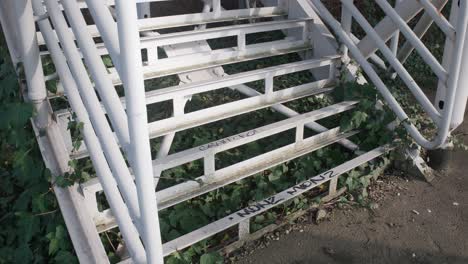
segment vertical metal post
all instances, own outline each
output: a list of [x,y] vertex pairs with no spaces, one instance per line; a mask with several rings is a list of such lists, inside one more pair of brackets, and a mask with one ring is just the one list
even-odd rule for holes
[[[434,104],[436,108],[439,112],[442,112],[445,106],[445,100],[447,89],[446,83],[439,80],[437,90],[436,96]],[[446,38],[444,45],[444,49],[442,62],[442,66],[450,71],[451,69],[449,68],[452,58],[453,51],[455,44],[453,39]],[[453,25],[457,22],[458,19],[459,7],[455,4],[451,6],[449,22]]]
[[329,187],[328,194],[327,196],[332,197],[337,194],[337,189],[338,177],[335,177],[331,179],[329,183]]
[[[390,49],[391,49],[395,56],[397,55],[398,47],[400,32],[401,31],[397,30],[396,31],[391,39],[390,45]],[[396,0],[395,4],[395,8],[400,4],[402,0]]]
[[[342,28],[343,28],[346,33],[346,34],[350,35],[352,23],[352,17],[351,12],[347,9],[345,5],[342,4],[341,23]],[[345,61],[349,61],[348,50],[347,46],[345,44],[341,44],[340,49],[343,54],[343,58]]]
[[221,9],[221,0],[212,0],[212,6],[213,12],[215,16],[215,17],[219,15],[220,15],[222,7]]
[[242,33],[240,33],[237,37],[237,42],[239,54],[239,56],[243,56],[244,53],[246,48],[246,35]]
[[247,239],[250,234],[250,218],[247,218],[239,223],[238,229],[238,233],[239,241],[241,241]]
[[37,42],[34,17],[31,2],[31,0],[15,0],[14,3],[15,21],[18,26],[18,41],[16,44],[19,50],[27,83],[28,91],[28,98],[32,103],[36,109],[37,115],[35,118],[35,123],[39,129],[44,129],[49,125],[50,119],[49,107],[46,100],[47,98],[47,94],[42,66],[39,53],[39,48]]
[[[289,12],[288,8],[289,10],[289,0],[277,0],[277,6],[282,9],[285,13],[288,13]],[[263,0],[262,2],[264,4],[265,4]]]
[[466,34],[464,42],[463,51],[460,68],[460,75],[458,79],[458,83],[456,92],[456,96],[450,128],[453,129],[457,128],[464,120],[465,111],[467,102],[468,92],[468,86],[467,88],[468,82],[468,34]]
[[0,22],[3,32],[13,65],[15,66],[19,63],[21,55],[19,53],[17,45],[16,47],[17,37],[17,31],[15,27],[16,23],[13,23],[12,16],[15,15],[7,11],[13,9],[12,4],[13,6],[14,1],[0,1]]
[[137,23],[137,10],[135,2],[126,0],[117,0],[116,4],[117,20],[120,46],[121,50],[122,72],[127,103],[128,127],[130,135],[130,155],[133,162],[133,169],[137,187],[139,204],[141,209],[141,220],[144,232],[142,234],[147,256],[147,262],[152,264],[159,263],[163,263],[163,253],[155,191],[154,186],[153,172],[148,130],[144,83],[142,71],[142,65],[140,47],[140,38]]
[[299,124],[298,122],[296,129],[296,133],[295,140],[296,144],[301,144],[303,142],[304,138],[304,125],[306,125],[302,122],[300,122]]
[[273,74],[267,74],[267,76],[265,78],[265,95],[268,97],[266,98],[271,97],[271,96],[274,91],[274,78]]
[[[143,19],[150,18],[151,16],[151,4],[152,3],[149,2],[145,3],[141,3],[137,4],[137,11],[138,17],[139,19]],[[158,48],[155,44],[154,46],[146,49],[147,59],[147,64],[150,65],[155,65],[158,61]],[[149,32],[146,34],[150,34],[154,32]]]
[[[394,55],[397,56],[398,52],[398,45],[399,43],[400,31],[398,30],[397,29],[390,41],[390,48]],[[395,3],[395,8],[400,4],[402,0],[396,0]],[[392,79],[396,78],[397,74],[396,73],[392,73],[391,77]]]
[[456,92],[456,96],[452,119],[451,122],[451,129],[455,129],[463,122],[467,103],[468,93],[468,33],[465,38],[464,46],[463,51],[463,56],[461,62],[460,71],[460,75],[458,79],[458,84]]
[[150,18],[151,16],[151,3],[149,2],[145,2],[147,3],[141,3],[137,4],[137,17],[140,18]]
[[[441,144],[445,143],[447,137],[450,133],[450,130],[453,124],[453,118],[455,112],[465,108],[466,100],[465,98],[458,98],[456,97],[468,93],[461,91],[466,88],[461,86],[467,81],[467,77],[462,75],[466,71],[467,62],[462,59],[466,59],[466,51],[468,35],[467,33],[468,23],[468,5],[467,1],[458,1],[458,7],[456,29],[456,38],[449,69],[450,71],[450,75],[447,81],[447,92],[445,95],[445,103],[446,105],[442,111],[444,119],[439,130],[440,135],[439,136],[443,141]],[[457,118],[463,120],[464,111],[463,113]],[[460,109],[455,108],[456,102],[460,102],[457,105]],[[453,3],[456,4],[457,0]]]
[[214,174],[216,170],[215,159],[215,153],[213,152],[211,152],[205,156],[204,161],[204,173],[206,177],[210,180],[213,180],[214,178]]

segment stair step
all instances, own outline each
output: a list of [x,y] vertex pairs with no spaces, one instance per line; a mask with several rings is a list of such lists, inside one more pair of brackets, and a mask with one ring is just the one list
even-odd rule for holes
[[[340,133],[338,127],[266,153],[216,171],[211,175],[200,176],[196,181],[189,181],[157,192],[158,207],[160,210],[239,180],[261,171],[334,143],[355,134],[357,132]],[[203,145],[167,156],[153,163],[155,175],[160,171],[202,158],[207,158],[207,153],[211,153],[214,160],[214,154],[263,138],[286,131],[292,128],[337,114],[354,108],[356,101],[349,101],[339,103],[290,118],[222,139]],[[102,190],[99,180],[95,178],[81,185],[86,200],[95,199],[95,193]],[[116,226],[113,217],[109,216],[109,210],[105,210],[93,219],[100,219],[96,224],[100,232],[107,230]],[[206,182],[204,186],[200,186],[199,182]]]
[[227,87],[265,79],[267,76],[274,77],[321,67],[331,65],[339,60],[340,56],[330,56],[320,59],[313,59],[283,64],[278,66],[275,66],[224,76],[214,79],[186,84],[150,91],[146,93],[146,103],[149,104],[160,102],[173,99],[177,97],[183,97]]
[[247,207],[198,229],[171,241],[163,244],[163,252],[165,256],[180,250],[229,228],[239,223],[262,213],[276,206],[284,203],[334,178],[386,153],[387,147],[380,147],[363,154],[336,167],[313,177],[294,186]]
[[140,30],[145,30],[145,31],[187,26],[192,26],[196,25],[214,23],[246,20],[276,17],[287,15],[279,7],[261,7],[259,8],[253,8],[221,11],[218,15],[212,12],[169,16],[144,19],[139,19],[139,26]]
[[358,132],[340,133],[338,127],[303,140],[300,144],[296,143],[291,144],[266,153],[225,168],[218,170],[212,175],[205,175],[197,179],[197,181],[189,181],[166,189],[161,191],[157,192],[158,208],[162,210],[185,201],[199,196],[250,176],[288,161],[307,154],[314,151],[332,144],[356,134]]
[[[293,20],[276,21],[238,25],[206,29],[202,30],[188,31],[145,37],[141,39],[142,48],[157,47],[162,47],[184,43],[194,43],[209,39],[213,39],[231,36],[238,36],[238,43],[237,47],[233,47],[204,52],[199,52],[191,54],[156,60],[158,61],[152,65],[143,66],[144,79],[148,79],[175,74],[219,66],[225,64],[229,64],[285,54],[307,50],[312,48],[311,42],[304,33],[302,40],[297,40],[289,39],[249,45],[245,45],[245,38],[246,34],[270,31],[275,30],[283,30],[297,28],[301,27],[304,32],[308,32],[308,23],[314,21],[310,19],[297,19]],[[120,85],[121,81],[120,77],[116,70],[112,68],[109,69],[114,85]]]
[[334,89],[330,87],[325,87],[328,83],[328,81],[319,81],[290,88],[272,93],[271,98],[266,95],[252,97],[221,105],[212,107],[178,116],[156,121],[148,124],[150,137],[153,138],[199,126],[245,113],[268,107],[279,103],[283,103],[301,98],[324,93],[330,92]]
[[[301,61],[235,74],[221,77],[212,80],[197,82],[146,92],[146,103],[149,104],[170,100],[179,97],[184,97],[199,93],[264,79],[267,76],[278,76],[315,68],[331,65],[340,58],[337,56],[331,56],[321,59],[317,59]],[[291,88],[289,95],[285,94],[287,90],[278,91],[276,97],[277,101],[283,100],[292,100],[298,96],[307,96],[311,94],[328,91],[332,88],[321,89],[330,84],[327,80],[322,82],[307,84],[309,86],[295,87]],[[254,104],[256,109],[267,107],[273,104],[272,102],[265,102],[256,97],[251,97],[250,101],[242,103],[243,107],[243,112],[251,110]],[[72,151],[71,142],[69,145],[70,156],[74,159],[86,158],[88,154],[84,144],[76,151]],[[59,122],[68,122],[70,115],[69,109],[64,109],[55,112],[56,118]],[[162,124],[154,122],[153,129],[154,137],[167,132],[170,127],[165,128],[157,127]],[[67,128],[67,124],[63,124],[62,131],[65,138],[69,138]],[[201,124],[207,121],[200,120],[202,117],[197,117],[191,121],[199,120],[197,124]],[[228,111],[231,116],[237,113],[232,109],[223,111]],[[212,107],[210,111],[206,110],[199,111],[211,112],[211,115],[215,114]],[[225,104],[213,109],[222,109]],[[236,102],[225,107],[235,106]],[[121,98],[122,103],[125,105],[125,99]],[[172,120],[164,122],[171,122],[178,119],[169,119]],[[182,121],[176,121],[176,125]],[[195,115],[190,113],[191,118]],[[311,90],[314,88],[319,88],[316,90]]]
[[[208,13],[199,13],[169,16],[140,19],[138,21],[139,30],[142,32],[170,28],[189,26],[222,22],[239,21],[250,19],[257,19],[279,17],[287,15],[277,7],[262,7],[260,8],[255,8],[221,11],[218,15],[212,12]],[[88,25],[87,30],[92,37],[101,37],[96,25]],[[41,32],[37,32],[37,38],[39,45],[45,45],[45,42]],[[45,51],[40,53],[43,55],[49,54],[49,51]]]
[[234,25],[204,29],[186,31],[143,37],[141,38],[142,42],[153,41],[159,46],[164,46],[197,41],[211,39],[233,36],[244,35],[263,32],[279,30],[283,30],[302,27],[303,28],[307,26],[306,23],[314,21],[308,17],[307,19],[303,19],[285,20],[254,23]]
[[234,135],[212,142],[176,153],[158,159],[153,162],[153,166],[164,170],[178,166],[205,157],[209,154],[214,154],[243,145],[275,134],[283,132],[296,127],[300,124],[306,124],[312,122],[353,109],[358,102],[356,101],[345,101],[322,108],[321,109],[302,114],[277,122],[257,128]]
[[[244,51],[240,51],[236,48],[229,48],[191,54],[173,57],[159,60],[155,65],[143,66],[144,79],[146,80],[166,76],[221,66],[228,64],[232,64],[270,57],[311,50],[313,46],[303,41],[282,40],[271,42],[258,44],[248,45]],[[121,79],[115,69],[109,68],[110,75],[114,85],[122,85]]]

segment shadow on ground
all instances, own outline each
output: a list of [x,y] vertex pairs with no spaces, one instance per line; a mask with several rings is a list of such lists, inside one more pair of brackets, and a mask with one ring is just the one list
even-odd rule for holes
[[[256,249],[247,256],[235,262],[238,263],[393,263],[468,263],[468,151],[454,151],[447,174],[437,178],[430,184],[421,179],[403,175],[398,176],[390,175],[384,176],[371,187],[381,191],[383,195],[377,202],[379,206],[374,211],[362,208],[338,209],[333,211],[328,221],[320,224],[304,224],[289,234],[281,234],[278,241],[272,241],[265,247]],[[456,132],[468,134],[468,120]],[[468,138],[465,134],[464,141],[468,145]]]

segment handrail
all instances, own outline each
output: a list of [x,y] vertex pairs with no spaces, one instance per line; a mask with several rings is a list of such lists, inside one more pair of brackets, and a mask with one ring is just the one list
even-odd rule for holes
[[142,233],[140,234],[144,244],[146,252],[146,263],[153,264],[164,262],[163,258],[162,243],[159,221],[158,209],[154,187],[153,171],[149,136],[147,132],[148,128],[144,81],[143,76],[141,54],[139,47],[140,43],[140,38],[137,23],[137,8],[135,2],[124,0],[116,0],[116,7],[118,36],[120,51],[121,73],[127,100],[128,129],[130,137],[129,156],[134,174],[139,204],[141,213]]
[[[96,134],[93,129],[90,119],[84,104],[81,99],[78,87],[68,66],[67,61],[52,30],[52,26],[48,20],[43,20],[38,22],[39,27],[42,32],[49,49],[52,51],[51,55],[65,90],[69,103],[74,110],[77,116],[77,121],[83,123],[82,133],[97,175],[101,182],[110,206],[115,216],[125,240],[130,242],[128,244],[129,253],[137,259],[144,257],[144,248],[140,241],[137,230],[132,220],[128,210],[118,210],[126,207],[125,203],[117,186],[117,182],[114,178],[104,155],[102,147]],[[32,2],[35,15],[41,15],[46,14],[40,0],[33,0]]]
[[[393,96],[384,83],[367,60],[339,22],[333,16],[320,0],[312,0],[309,2],[306,1],[328,25],[350,51],[354,58],[360,65],[374,84],[385,100],[409,133],[419,145],[427,149],[435,149],[441,147],[446,141],[450,132],[450,123],[454,108],[455,98],[461,66],[461,60],[463,51],[468,21],[468,5],[467,1],[460,1],[460,5],[458,19],[456,27],[456,35],[454,51],[452,55],[452,62],[450,69],[450,74],[447,81],[446,105],[441,114],[440,123],[431,116],[438,126],[437,135],[431,140],[426,139],[420,132],[415,125],[410,122],[409,118],[403,109]],[[348,7],[353,16],[359,19],[359,15],[353,10],[352,6],[354,6],[351,1],[342,0],[342,3]],[[377,0],[377,4],[386,5],[389,4],[383,0]],[[373,32],[367,32],[372,37]]]

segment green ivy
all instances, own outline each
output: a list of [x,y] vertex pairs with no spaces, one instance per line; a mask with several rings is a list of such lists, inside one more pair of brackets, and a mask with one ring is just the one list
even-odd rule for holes
[[359,101],[355,109],[342,115],[340,122],[340,129],[345,132],[353,130],[360,130],[361,132],[356,136],[358,144],[362,150],[369,150],[377,146],[387,144],[393,141],[402,132],[399,127],[394,131],[388,129],[387,125],[396,120],[396,115],[383,103],[383,100],[377,92],[375,87],[371,84],[360,84],[353,82],[341,82],[335,89],[333,93],[334,98],[338,101],[353,100]]
[[14,67],[9,59],[9,55],[2,38],[0,42],[0,103],[0,145],[0,206],[0,260],[0,264],[21,263],[78,263],[53,191],[50,184],[51,176],[49,171],[45,167],[29,120],[34,114],[32,106],[24,102],[19,87]]

